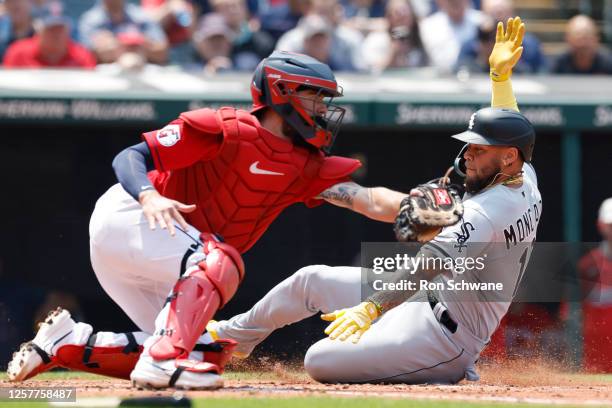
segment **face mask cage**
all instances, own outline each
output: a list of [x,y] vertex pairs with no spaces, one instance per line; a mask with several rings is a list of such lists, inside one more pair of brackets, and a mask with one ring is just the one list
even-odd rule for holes
[[[342,95],[342,89],[339,85],[337,90],[307,85],[302,82],[283,80],[278,79],[273,85],[279,95],[284,97],[298,114],[303,122],[305,130],[310,131],[304,132],[297,129],[307,142],[320,148],[328,154],[342,123],[346,110],[338,105],[333,103],[334,98]],[[311,89],[317,93],[307,96],[298,94],[298,91]]]

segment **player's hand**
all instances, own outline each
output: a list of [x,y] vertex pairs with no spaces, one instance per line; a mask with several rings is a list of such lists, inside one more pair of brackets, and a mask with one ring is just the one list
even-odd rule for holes
[[374,304],[370,302],[363,302],[358,305],[351,308],[338,310],[331,313],[321,315],[321,319],[332,322],[325,330],[325,334],[329,335],[329,338],[333,340],[337,338],[342,341],[346,340],[350,337],[353,343],[357,343],[365,331],[369,329],[373,320],[377,318],[379,314],[378,310]]
[[187,229],[188,225],[180,212],[187,213],[193,212],[196,208],[196,205],[187,205],[177,201],[164,197],[155,190],[148,190],[140,193],[139,200],[142,206],[143,213],[149,224],[150,229],[154,231],[157,223],[163,229],[168,229],[171,236],[175,236],[175,229],[174,222],[176,221],[183,229]]
[[495,81],[505,81],[512,75],[512,69],[516,64],[520,58],[523,50],[522,43],[525,31],[525,26],[519,17],[508,19],[505,32],[502,21],[497,24],[496,42],[489,58],[490,70],[490,76]]

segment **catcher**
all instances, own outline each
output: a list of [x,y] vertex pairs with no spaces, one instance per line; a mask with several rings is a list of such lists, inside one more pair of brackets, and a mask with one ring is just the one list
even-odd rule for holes
[[[214,337],[229,338],[238,342],[234,355],[246,356],[275,329],[322,312],[322,319],[331,322],[325,331],[329,336],[310,347],[305,356],[305,369],[316,381],[338,383],[376,382],[429,383],[455,383],[463,379],[478,380],[474,365],[507,310],[527,264],[542,208],[535,172],[530,163],[536,137],[532,125],[518,110],[509,78],[513,67],[520,58],[524,26],[518,17],[507,21],[506,30],[499,22],[495,46],[490,57],[492,88],[492,107],[481,109],[472,116],[468,130],[453,137],[466,143],[456,161],[456,170],[465,177],[465,195],[462,203],[454,189],[438,184],[421,185],[403,199],[395,224],[395,232],[399,241],[428,241],[420,250],[425,256],[457,259],[463,256],[490,256],[485,270],[470,277],[474,281],[499,281],[511,295],[496,301],[482,301],[482,292],[477,290],[466,294],[450,291],[408,289],[399,291],[378,291],[363,302],[361,296],[362,268],[316,265],[304,267],[274,288],[250,310],[227,321],[210,322],[207,329]],[[415,270],[397,270],[397,280],[449,283],[456,271],[449,274],[435,269],[419,268]],[[366,192],[356,185],[339,194],[349,207],[354,198]],[[526,219],[530,220],[529,230],[523,229],[518,240],[516,230]],[[325,191],[324,198],[333,192]]]

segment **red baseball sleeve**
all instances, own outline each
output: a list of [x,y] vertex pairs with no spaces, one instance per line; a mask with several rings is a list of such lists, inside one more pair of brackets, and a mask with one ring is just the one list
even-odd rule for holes
[[204,161],[212,159],[218,151],[221,145],[222,139],[222,133],[210,133],[195,129],[181,119],[176,119],[161,129],[149,132],[143,134],[143,138],[147,144],[151,152],[155,166],[158,171],[168,171],[187,167],[199,161]]

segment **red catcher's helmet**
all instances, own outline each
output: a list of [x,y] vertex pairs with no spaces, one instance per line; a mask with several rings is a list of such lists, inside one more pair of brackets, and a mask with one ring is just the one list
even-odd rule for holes
[[[333,98],[342,96],[342,89],[337,83],[333,73],[329,66],[311,57],[305,55],[283,51],[275,51],[267,58],[261,61],[255,71],[251,85],[253,104],[252,113],[268,106],[284,118],[287,123],[308,143],[328,153],[334,141],[345,113],[345,109],[331,103]],[[298,96],[297,92],[303,89],[311,89],[317,92],[317,96],[323,95],[327,109],[325,115],[319,115],[315,114],[316,98],[307,98]],[[309,114],[305,107],[312,102],[312,108]]]

